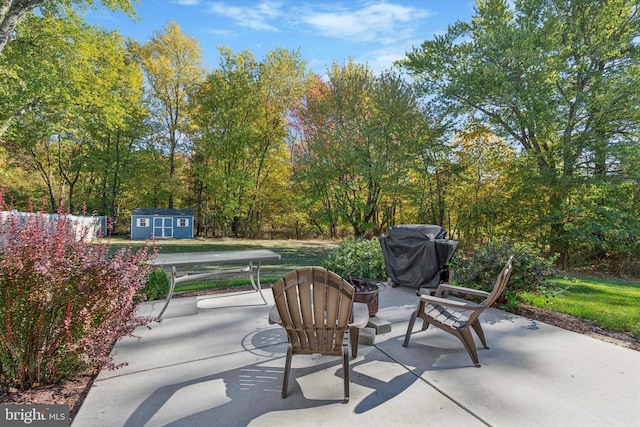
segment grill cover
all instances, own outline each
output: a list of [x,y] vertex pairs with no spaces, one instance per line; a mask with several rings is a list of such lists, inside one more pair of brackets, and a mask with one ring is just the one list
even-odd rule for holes
[[389,228],[386,235],[379,238],[385,261],[386,272],[393,284],[411,287],[419,289],[423,287],[436,288],[440,282],[441,273],[446,269],[446,265],[452,258],[458,245],[458,241],[446,239],[447,231],[442,227],[435,225],[413,224],[411,225],[399,225]]

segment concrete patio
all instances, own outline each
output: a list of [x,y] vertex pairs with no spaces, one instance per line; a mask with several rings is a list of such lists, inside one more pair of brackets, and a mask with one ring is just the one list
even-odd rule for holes
[[[280,398],[287,339],[281,327],[269,325],[266,319],[272,303],[271,290],[264,290],[270,304],[264,306],[257,292],[238,292],[199,297],[175,298],[170,304],[162,322],[136,331],[140,339],[128,338],[118,342],[113,351],[116,362],[128,362],[128,366],[112,371],[104,371],[99,374],[72,425],[76,427],[117,426],[400,426],[636,426],[640,421],[640,352],[632,350],[495,309],[486,310],[481,317],[490,350],[479,347],[480,368],[475,368],[459,340],[434,328],[420,333],[418,323],[408,348],[401,347],[409,317],[417,302],[416,290],[401,287],[385,289],[380,295],[378,318],[391,323],[391,332],[376,335],[374,345],[360,345],[358,357],[351,362],[351,399],[343,404],[341,363],[339,358],[316,356],[294,356],[288,398]],[[142,306],[145,315],[155,315],[162,306],[160,301]]]

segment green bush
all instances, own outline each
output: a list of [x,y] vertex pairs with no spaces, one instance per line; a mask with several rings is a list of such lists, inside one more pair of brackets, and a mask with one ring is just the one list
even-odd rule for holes
[[546,279],[555,274],[553,266],[556,257],[546,258],[542,256],[540,248],[520,243],[511,244],[495,239],[485,245],[478,245],[468,254],[458,254],[450,264],[454,272],[454,282],[463,286],[489,291],[493,288],[498,275],[511,255],[513,258],[513,270],[512,275],[502,296],[499,301],[503,307],[508,309],[513,308],[521,302],[520,293],[527,292],[546,293],[551,287]]
[[352,275],[352,276],[374,280],[386,280],[386,272],[383,253],[379,241],[376,239],[369,240],[358,238],[351,238],[344,241],[326,257],[322,266],[342,276]]
[[144,295],[144,300],[157,300],[165,298],[169,291],[170,287],[170,281],[167,275],[163,269],[159,268],[151,272],[144,288],[140,291],[140,295]]

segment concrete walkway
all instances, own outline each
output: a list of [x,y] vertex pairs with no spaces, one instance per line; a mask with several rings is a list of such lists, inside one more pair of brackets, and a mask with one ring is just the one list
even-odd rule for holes
[[[112,371],[101,371],[75,419],[72,427],[123,426],[365,426],[369,427],[416,426],[635,426],[640,424],[640,352],[631,350],[492,308],[480,316],[490,349],[479,348],[480,368],[475,368],[459,340],[434,328],[421,332],[418,323],[408,348],[401,347],[409,317],[417,302],[416,290],[401,287],[385,289],[380,295],[380,310],[377,317],[391,323],[391,332],[375,336],[375,345],[360,345],[358,357],[351,362],[351,399],[343,404],[341,361],[337,358],[317,356],[294,356],[288,398],[280,398],[287,339],[282,328],[269,325],[266,319],[272,302],[271,291],[264,291],[270,304],[265,306],[256,292],[243,292],[173,299],[162,322],[136,331],[140,339],[128,338],[118,342],[113,351],[116,362],[128,362],[128,366]],[[154,315],[163,303],[145,303],[145,314]]]

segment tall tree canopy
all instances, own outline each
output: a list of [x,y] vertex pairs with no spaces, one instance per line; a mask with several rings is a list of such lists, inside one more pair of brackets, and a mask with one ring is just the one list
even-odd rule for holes
[[[622,160],[616,147],[621,144],[638,142],[640,81],[639,64],[640,9],[637,0],[594,1],[590,0],[480,0],[470,23],[457,22],[444,34],[424,43],[400,62],[416,79],[423,93],[446,105],[452,114],[474,116],[488,123],[493,131],[519,147],[537,166],[537,172],[529,174],[527,194],[542,201],[535,215],[529,217],[530,227],[546,230],[545,241],[566,260],[572,239],[577,238],[567,210],[570,199],[591,184],[619,178],[619,166]],[[606,200],[597,201],[618,206],[621,201]],[[589,238],[602,240],[605,236],[592,234]]]
[[174,22],[168,22],[163,33],[159,32],[153,35],[150,41],[137,49],[139,60],[144,70],[150,90],[149,97],[152,113],[155,120],[155,129],[162,134],[150,140],[160,142],[162,151],[168,153],[169,160],[168,171],[168,193],[167,208],[174,208],[174,199],[181,190],[180,185],[175,176],[176,166],[176,154],[184,143],[188,131],[188,108],[189,98],[196,90],[197,86],[203,79],[205,74],[200,47],[196,39],[181,32],[180,27]]
[[418,101],[410,85],[397,74],[390,71],[377,76],[367,67],[350,60],[342,66],[336,63],[328,71],[329,82],[320,81],[310,90],[302,107],[296,114],[296,127],[300,138],[297,156],[297,179],[307,187],[307,199],[316,202],[316,221],[323,222],[330,227],[335,227],[337,218],[349,224],[357,237],[368,232],[379,233],[383,225],[388,225],[389,218],[385,218],[386,207],[391,213],[402,195],[400,190],[417,150],[415,142],[420,140],[419,132],[425,131]]
[[249,236],[267,213],[273,218],[275,208],[283,205],[288,179],[288,160],[286,146],[288,131],[288,118],[293,108],[301,102],[308,77],[300,52],[276,48],[261,61],[257,61],[248,51],[234,53],[227,48],[221,48],[220,66],[207,77],[193,101],[196,111],[197,135],[192,158],[194,185],[198,190],[197,200],[200,226],[204,228],[214,223],[226,234]]
[[[135,127],[135,122],[142,119],[141,97],[142,93],[142,73],[126,49],[125,43],[120,35],[87,25],[77,16],[70,14],[61,19],[46,13],[43,17],[30,15],[16,29],[16,40],[7,47],[0,59],[0,81],[5,101],[0,106],[0,122],[4,123],[5,132],[0,141],[12,155],[12,163],[18,168],[27,169],[39,177],[47,189],[52,211],[57,211],[57,201],[64,199],[71,212],[83,205],[76,202],[77,190],[81,190],[85,202],[92,195],[103,194],[102,212],[108,212],[106,205],[114,205],[106,197],[107,191],[113,199],[121,176],[104,177],[123,166],[123,136]],[[98,204],[92,204],[91,209],[99,209]],[[138,137],[130,134],[129,139]]]
[[[93,0],[0,0],[0,55],[6,45],[12,38],[16,27],[24,17],[30,13],[38,7],[42,8],[49,12],[64,11],[67,6],[74,5],[81,7],[93,6],[96,2]],[[102,4],[112,10],[121,10],[132,17],[136,14],[132,2],[138,2],[138,0],[99,0]]]

